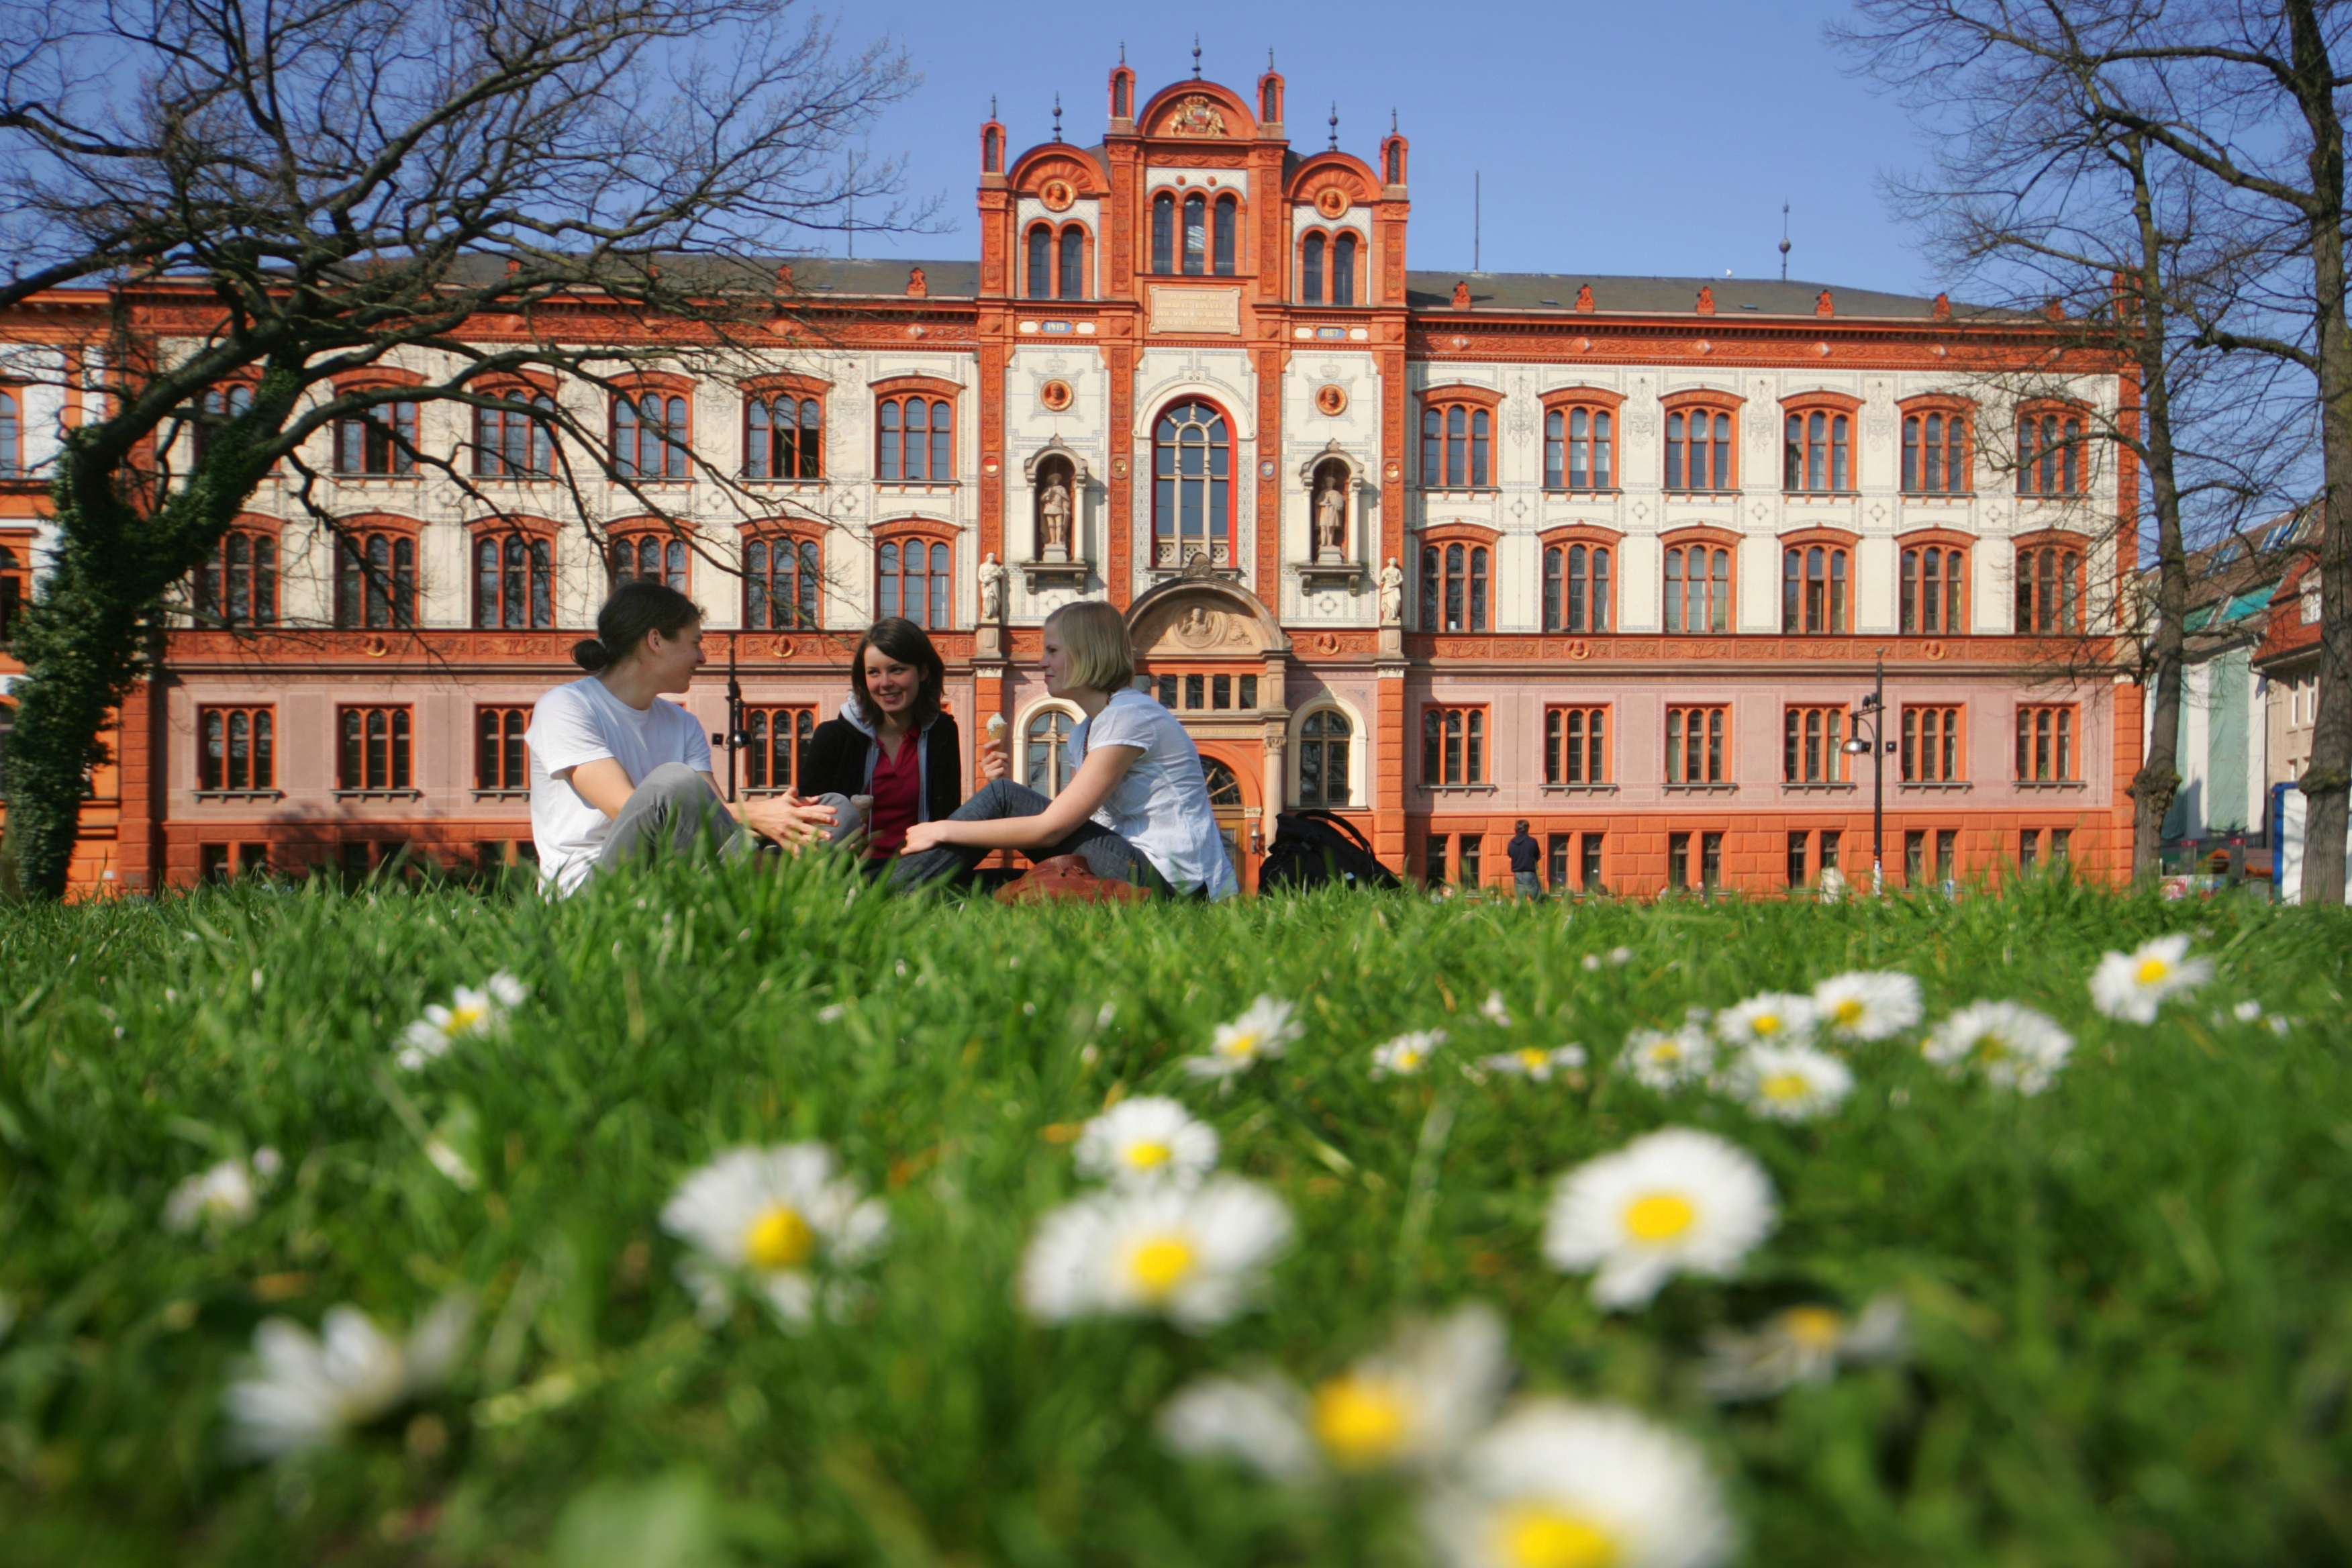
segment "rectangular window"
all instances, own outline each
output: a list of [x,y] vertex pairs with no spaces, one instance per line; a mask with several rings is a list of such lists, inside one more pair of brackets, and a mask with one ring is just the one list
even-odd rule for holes
[[415,470],[417,436],[417,404],[410,400],[379,405],[364,413],[336,420],[336,469],[341,474],[377,477],[411,475]]
[[1824,875],[1839,870],[1841,836],[1833,830],[1823,830],[1820,837],[1819,854],[1819,871]]
[[2074,707],[2067,705],[2021,705],[2017,710],[2016,778],[2019,782],[2043,783],[2071,782],[2077,779]]
[[1790,831],[1787,836],[1785,875],[1786,885],[1791,888],[1801,888],[1807,883],[1810,867],[1811,833],[1804,831]]
[[1904,844],[1904,862],[1906,885],[1916,888],[1924,885],[1927,833],[1920,830],[1906,830]]
[[1425,842],[1424,881],[1426,885],[1433,887],[1441,885],[1446,880],[1448,837],[1444,835],[1429,835]]
[[2021,870],[2030,872],[2036,865],[2039,854],[2041,834],[2039,829],[2026,828],[2020,831],[2018,848],[2018,861]]
[[1547,874],[1549,889],[1556,893],[1567,890],[1570,886],[1570,868],[1572,836],[1565,834],[1549,834],[1547,838]]
[[1958,706],[1906,706],[1903,710],[1901,738],[1901,776],[1904,783],[1953,783],[1961,780],[1960,710]]
[[1701,839],[1701,886],[1711,894],[1720,887],[1721,881],[1724,834],[1718,831],[1702,833]]
[[249,707],[205,707],[198,709],[198,789],[207,792],[268,791],[275,788],[274,758],[274,709],[267,706]]
[[1690,886],[1688,861],[1692,836],[1687,832],[1675,832],[1668,835],[1667,867],[1667,887],[1672,889],[1683,889]]
[[1459,881],[1464,888],[1474,889],[1481,885],[1482,848],[1483,839],[1477,835],[1465,835],[1461,837],[1459,849]]
[[1608,709],[1604,707],[1552,707],[1545,710],[1546,784],[1556,785],[1592,785],[1605,783],[1608,777],[1607,758]]
[[1484,752],[1486,710],[1482,707],[1430,707],[1424,709],[1423,786],[1479,784],[1485,782]]
[[202,880],[208,883],[225,882],[229,875],[231,846],[222,843],[207,843],[200,846],[200,876]]
[[1586,893],[1600,892],[1603,886],[1603,865],[1604,834],[1597,832],[1580,834],[1581,887]]
[[1825,784],[1844,782],[1847,776],[1843,743],[1846,711],[1842,708],[1790,706],[1785,710],[1784,735],[1784,781],[1790,784]]
[[808,480],[822,477],[822,405],[816,397],[799,397],[788,394],[746,400],[744,476],[747,479]]
[[744,708],[744,723],[748,744],[743,753],[743,787],[753,792],[780,792],[795,787],[802,777],[801,760],[816,727],[814,709],[808,707],[761,705]]
[[1727,726],[1727,709],[1720,706],[1667,708],[1666,713],[1666,781],[1673,784],[1712,784],[1726,782],[1726,733]]
[[340,749],[337,788],[346,791],[405,791],[413,788],[411,746],[412,710],[405,706],[357,706],[339,709]]
[[1937,877],[1939,881],[1950,881],[1955,873],[1958,831],[1952,829],[1938,829],[1937,833]]
[[2071,829],[2053,828],[2050,835],[2049,860],[2052,865],[2063,865],[2069,861],[2071,843]]
[[524,740],[532,711],[530,706],[483,706],[476,709],[477,771],[475,789],[486,792],[524,792],[530,787],[527,750]]

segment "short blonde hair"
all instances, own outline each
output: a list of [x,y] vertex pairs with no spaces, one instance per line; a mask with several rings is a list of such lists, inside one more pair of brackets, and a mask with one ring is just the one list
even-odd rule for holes
[[1124,615],[1114,605],[1102,600],[1081,600],[1066,605],[1046,616],[1045,628],[1057,628],[1069,658],[1068,680],[1072,685],[1109,693],[1132,686],[1135,673],[1133,650]]

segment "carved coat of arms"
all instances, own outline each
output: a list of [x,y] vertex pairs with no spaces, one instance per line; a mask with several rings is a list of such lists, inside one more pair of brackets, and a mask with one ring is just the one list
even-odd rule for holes
[[1167,124],[1168,134],[1223,138],[1228,135],[1227,127],[1217,106],[1205,95],[1192,94],[1181,100]]

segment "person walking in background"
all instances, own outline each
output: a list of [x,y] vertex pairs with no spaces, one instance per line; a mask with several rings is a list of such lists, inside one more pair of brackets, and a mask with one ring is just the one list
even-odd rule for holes
[[1507,846],[1507,853],[1514,877],[1515,891],[1518,897],[1539,900],[1544,896],[1540,875],[1540,847],[1530,833],[1528,821],[1520,818],[1515,824],[1515,834]]

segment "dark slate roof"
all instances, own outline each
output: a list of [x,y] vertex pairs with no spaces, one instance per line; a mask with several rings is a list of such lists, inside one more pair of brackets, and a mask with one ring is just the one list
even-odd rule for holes
[[795,288],[805,293],[830,294],[840,297],[905,296],[911,269],[918,267],[924,269],[929,298],[970,299],[977,295],[979,261],[885,258],[796,258],[791,260]]
[[[1456,282],[1468,283],[1473,310],[1545,310],[1556,309],[1572,314],[1580,287],[1591,286],[1597,312],[1694,313],[1701,289],[1713,289],[1717,316],[1814,316],[1817,299],[1823,287],[1831,289],[1836,319],[1931,319],[1934,300],[1796,280],[1709,278],[1617,277],[1572,274],[1447,272],[1418,270],[1407,273],[1407,306],[1420,310],[1450,308]],[[1956,305],[1956,315],[1977,313]]]

